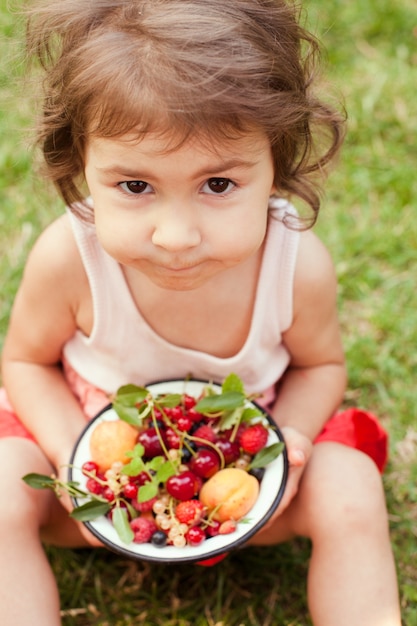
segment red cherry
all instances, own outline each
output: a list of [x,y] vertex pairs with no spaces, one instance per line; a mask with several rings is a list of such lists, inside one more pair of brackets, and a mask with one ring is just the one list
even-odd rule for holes
[[194,546],[200,545],[205,539],[206,535],[204,531],[201,527],[197,526],[193,526],[185,533],[185,537],[188,544]]
[[199,483],[198,478],[192,471],[187,470],[179,474],[170,477],[166,482],[166,491],[173,497],[182,501],[192,499],[197,492]]
[[240,449],[239,444],[235,441],[231,441],[228,439],[220,439],[216,442],[216,446],[220,451],[223,455],[226,466],[234,462],[239,458],[240,454]]
[[192,471],[199,476],[203,478],[209,478],[215,474],[220,468],[220,461],[219,457],[214,450],[204,448],[200,448],[197,452],[191,459],[189,464]]
[[166,430],[166,435],[167,441],[169,448],[174,449],[180,449],[181,445],[181,440],[180,436],[171,428],[169,426]]
[[151,427],[146,430],[141,432],[138,437],[138,442],[142,444],[144,448],[145,452],[144,456],[148,458],[152,458],[163,454],[163,450],[160,438],[165,439],[165,433],[158,428],[158,432],[154,427]]

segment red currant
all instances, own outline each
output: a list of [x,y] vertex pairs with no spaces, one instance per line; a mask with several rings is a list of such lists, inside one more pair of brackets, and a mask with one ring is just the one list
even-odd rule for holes
[[205,539],[206,535],[204,531],[201,527],[197,526],[193,526],[185,533],[185,537],[188,544],[194,546],[200,545]]
[[137,498],[139,488],[138,485],[130,482],[123,487],[123,493],[125,497],[132,500]]
[[103,492],[103,486],[93,478],[89,478],[86,482],[86,489],[91,493],[92,493],[96,495],[101,495]]
[[82,472],[84,475],[93,474],[97,474],[99,467],[97,463],[93,461],[87,461],[83,463],[82,468]]

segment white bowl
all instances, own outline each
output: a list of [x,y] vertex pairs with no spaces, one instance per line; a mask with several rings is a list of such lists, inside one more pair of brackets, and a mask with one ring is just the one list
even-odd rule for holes
[[[156,547],[150,543],[123,543],[110,520],[105,516],[101,516],[92,521],[85,522],[86,527],[107,547],[113,551],[133,559],[160,562],[194,562],[209,559],[238,547],[248,541],[270,518],[282,499],[288,474],[288,460],[285,448],[283,452],[268,465],[260,485],[260,491],[257,501],[243,521],[238,523],[236,531],[230,534],[213,536],[197,546],[185,546],[180,548],[173,546]],[[78,482],[81,488],[85,488],[86,478],[81,470],[83,463],[91,459],[89,444],[92,432],[99,422],[120,419],[110,405],[89,422],[76,443],[70,462],[69,480]],[[186,393],[197,398],[209,382],[191,379],[193,380],[173,380],[157,382],[146,386],[153,395],[165,393]],[[268,445],[284,441],[281,432],[272,419],[256,402],[248,402],[248,406],[252,405],[261,410],[266,421],[270,424]],[[83,499],[73,498],[74,507],[83,504]],[[220,391],[222,386],[210,383],[211,387]]]

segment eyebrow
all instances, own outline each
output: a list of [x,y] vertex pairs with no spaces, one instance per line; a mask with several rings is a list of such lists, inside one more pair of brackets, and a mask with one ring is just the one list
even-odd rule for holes
[[[225,171],[240,168],[245,169],[249,169],[253,167],[259,162],[256,158],[254,161],[238,158],[232,158],[221,162],[213,167],[203,167],[194,174],[195,178],[199,178],[203,175],[214,175],[219,174]],[[107,174],[115,174],[129,178],[138,179],[151,177],[153,174],[147,171],[145,166],[144,170],[134,169],[121,165],[115,163],[105,167],[97,167],[97,169],[100,173]]]

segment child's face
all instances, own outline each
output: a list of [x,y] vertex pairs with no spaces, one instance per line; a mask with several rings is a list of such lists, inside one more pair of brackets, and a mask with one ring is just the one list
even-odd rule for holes
[[127,136],[119,138],[90,138],[86,150],[85,176],[94,204],[95,223],[99,240],[106,251],[120,263],[146,275],[154,284],[166,289],[187,290],[197,288],[221,272],[249,260],[260,250],[266,233],[269,197],[274,190],[273,182],[274,174],[272,157],[268,140],[260,131],[254,131],[237,139],[215,144],[213,150],[197,140],[189,140],[176,150],[166,150],[166,139],[151,133],[140,140]]

